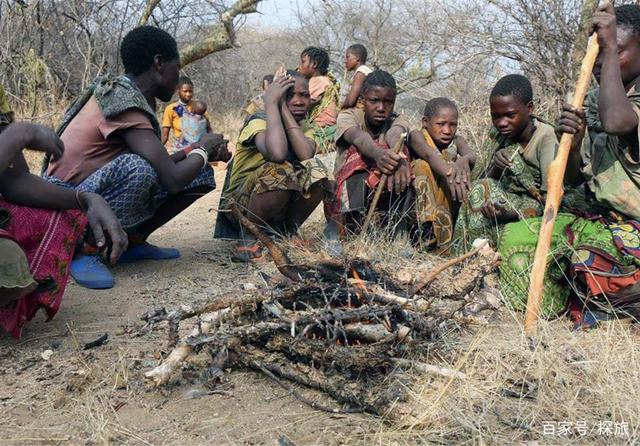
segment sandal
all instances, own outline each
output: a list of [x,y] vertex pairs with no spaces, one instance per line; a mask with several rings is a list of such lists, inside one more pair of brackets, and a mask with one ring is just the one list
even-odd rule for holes
[[262,248],[259,242],[257,241],[250,245],[244,245],[239,243],[232,248],[231,261],[237,263],[244,263],[254,261],[258,261],[263,259],[262,252]]

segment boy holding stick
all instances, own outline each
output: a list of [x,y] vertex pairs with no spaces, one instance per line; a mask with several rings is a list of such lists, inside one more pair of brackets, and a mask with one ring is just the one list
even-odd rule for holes
[[[552,315],[564,309],[568,300],[576,323],[582,325],[586,301],[611,304],[607,309],[637,302],[639,294],[633,288],[640,279],[640,157],[638,143],[638,125],[640,108],[640,5],[626,5],[615,8],[609,3],[598,8],[593,20],[593,29],[597,34],[600,50],[593,72],[599,85],[586,95],[585,110],[577,110],[566,103],[558,123],[557,131],[574,135],[565,178],[565,186],[570,187],[585,183],[590,206],[580,212],[580,218],[570,214],[558,214],[553,231],[551,251],[554,255],[549,261],[544,282],[541,315]],[[500,268],[503,292],[516,308],[524,308],[524,298],[529,283],[528,270],[533,261],[539,223],[531,220],[507,226],[499,247],[503,258]]]

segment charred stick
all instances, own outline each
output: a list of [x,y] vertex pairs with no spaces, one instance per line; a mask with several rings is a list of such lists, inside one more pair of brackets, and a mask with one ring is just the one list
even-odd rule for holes
[[[254,325],[247,325],[226,329],[210,335],[201,335],[188,338],[186,342],[191,346],[195,346],[208,343],[224,343],[231,338],[237,338],[243,341],[259,339],[270,334],[276,334],[284,331],[291,332],[291,323],[281,322],[261,322]],[[302,326],[314,323],[321,325],[324,323],[328,323],[340,321],[345,322],[378,319],[394,311],[398,311],[399,307],[386,306],[384,307],[375,307],[363,306],[358,308],[346,310],[337,310],[331,309],[304,315],[292,323]]]
[[[162,363],[150,371],[145,373],[145,378],[158,386],[168,383],[171,376],[182,364],[190,355],[193,351],[193,346],[187,344],[183,342],[173,349],[168,356],[164,359]],[[209,315],[209,320],[201,324],[192,331],[191,336],[201,333],[207,333],[216,328],[219,323],[227,316],[230,311],[229,309],[224,309]]]
[[278,270],[286,277],[295,282],[301,281],[305,271],[293,266],[290,260],[282,249],[255,224],[245,217],[235,203],[231,203],[230,208],[234,216],[239,222],[243,226],[267,248],[271,255]]
[[359,339],[371,343],[384,341],[396,338],[395,334],[386,330],[383,324],[365,324],[361,322],[355,322],[344,325],[344,330],[347,335],[348,340],[353,344],[353,341]]
[[307,364],[317,364],[324,368],[331,368],[341,370],[349,369],[359,371],[388,368],[391,364],[391,355],[395,352],[393,339],[388,339],[384,342],[373,344],[367,344],[351,347],[334,344],[329,344],[324,340],[305,338],[298,338],[294,341],[285,336],[278,335],[271,338],[264,348],[269,351],[284,353],[287,357],[300,358]]
[[259,370],[278,384],[289,393],[300,401],[314,409],[330,413],[360,413],[364,411],[363,409],[351,409],[331,408],[321,404],[304,396],[290,385],[286,383],[269,370],[262,362],[252,359],[247,359],[247,365],[255,370]]
[[[350,279],[349,284],[363,284],[369,292],[365,293],[369,299],[386,305],[390,304],[395,305],[399,305],[405,308],[411,309],[418,312],[425,313],[430,309],[431,302],[424,299],[413,299],[405,298],[384,290],[380,285],[367,282],[365,283],[357,279]],[[356,291],[361,292],[361,288]]]
[[409,296],[412,297],[427,286],[440,274],[447,269],[453,266],[461,263],[479,253],[485,246],[489,242],[485,241],[471,251],[455,258],[448,260],[428,273],[425,278],[416,283],[409,292]]
[[384,412],[384,408],[378,408],[366,402],[366,391],[360,387],[360,392],[355,392],[353,382],[338,375],[328,376],[316,369],[302,364],[294,364],[281,354],[274,353],[266,355],[258,350],[252,350],[248,352],[236,352],[238,361],[246,367],[252,368],[262,372],[262,368],[256,368],[254,363],[259,362],[265,368],[279,377],[326,393],[339,402],[357,407],[356,412],[363,411],[378,415]]

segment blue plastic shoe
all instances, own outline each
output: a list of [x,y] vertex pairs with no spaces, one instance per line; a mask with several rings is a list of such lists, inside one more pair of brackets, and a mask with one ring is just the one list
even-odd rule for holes
[[143,260],[157,260],[174,259],[180,257],[180,252],[174,248],[163,248],[155,246],[146,242],[141,244],[130,246],[120,257],[118,261],[120,263],[128,263]]
[[114,285],[114,281],[113,276],[105,264],[103,264],[97,255],[90,256],[80,255],[73,259],[70,266],[70,272],[74,280],[81,286],[91,289],[111,289]]

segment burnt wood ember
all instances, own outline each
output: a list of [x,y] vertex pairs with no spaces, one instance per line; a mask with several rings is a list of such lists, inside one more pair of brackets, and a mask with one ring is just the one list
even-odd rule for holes
[[[176,346],[162,364],[144,375],[157,385],[166,384],[190,354],[204,350],[213,356],[211,369],[218,371],[229,368],[249,368],[264,374],[304,403],[319,410],[338,412],[364,411],[394,419],[406,412],[407,378],[404,369],[463,379],[464,373],[421,362],[425,355],[435,349],[440,327],[450,326],[457,314],[464,315],[454,325],[469,319],[471,308],[487,309],[487,305],[474,304],[471,296],[479,290],[486,294],[483,279],[496,265],[495,253],[478,249],[472,254],[446,262],[450,268],[465,262],[464,274],[457,274],[455,283],[438,280],[442,266],[411,283],[403,283],[365,259],[351,258],[299,265],[293,264],[284,251],[258,227],[247,220],[234,208],[236,216],[269,250],[276,266],[286,279],[269,288],[234,291],[170,311],[162,309],[149,312],[143,318],[149,327],[166,321],[171,346]],[[296,387],[300,385],[321,391],[344,406],[332,408],[306,396]],[[180,323],[197,318],[198,323],[189,335],[180,339]]]

